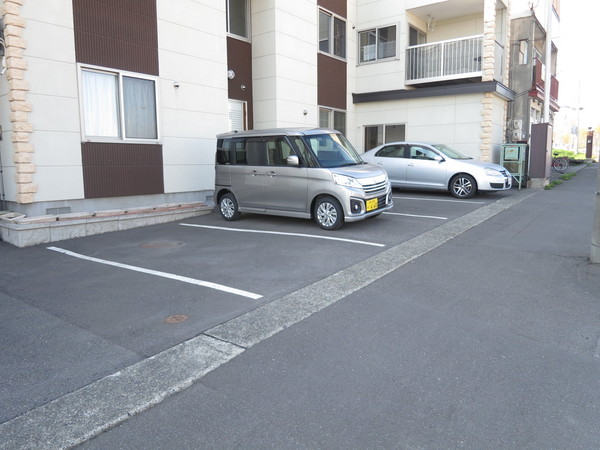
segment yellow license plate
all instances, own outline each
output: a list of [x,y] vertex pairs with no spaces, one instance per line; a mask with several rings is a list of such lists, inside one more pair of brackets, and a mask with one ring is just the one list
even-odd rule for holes
[[367,213],[369,211],[376,210],[378,207],[378,200],[379,199],[375,198],[366,201],[366,209]]

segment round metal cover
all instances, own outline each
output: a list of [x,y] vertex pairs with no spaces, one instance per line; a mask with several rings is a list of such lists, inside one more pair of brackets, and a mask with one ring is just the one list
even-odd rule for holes
[[171,324],[175,324],[183,322],[187,320],[188,316],[182,314],[178,314],[176,315],[172,315],[166,318],[164,322]]

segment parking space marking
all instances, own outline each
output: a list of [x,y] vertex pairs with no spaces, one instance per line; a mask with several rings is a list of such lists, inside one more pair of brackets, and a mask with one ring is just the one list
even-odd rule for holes
[[487,204],[486,202],[482,201],[473,201],[463,200],[441,199],[435,199],[427,198],[413,197],[397,196],[393,196],[394,199],[413,200],[431,201],[446,202],[462,203],[469,204]]
[[393,215],[404,216],[422,218],[426,218],[442,220],[448,220],[448,218],[446,217],[433,216],[421,215],[407,214],[399,213],[385,212],[382,214]]
[[138,272],[157,276],[209,288],[249,298],[256,300],[262,298],[262,295],[257,294],[242,290],[214,283],[173,274],[134,266],[101,259],[84,255],[56,247],[47,247],[47,249],[77,258],[89,261],[121,268]]
[[312,238],[317,239],[322,239],[346,242],[357,244],[381,247],[385,247],[385,244],[376,243],[342,238],[298,233],[283,232],[259,230],[246,229],[242,229],[223,227],[204,225],[180,223],[180,225],[184,226],[219,230],[251,233],[270,234],[289,236],[295,236]]

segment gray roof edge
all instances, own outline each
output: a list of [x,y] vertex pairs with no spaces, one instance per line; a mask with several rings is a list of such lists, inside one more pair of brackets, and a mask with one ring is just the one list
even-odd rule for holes
[[353,103],[356,104],[382,101],[401,100],[453,95],[493,92],[508,101],[513,101],[516,93],[498,81],[487,81],[487,82],[458,84],[443,86],[439,86],[411,89],[404,89],[385,91],[362,93],[353,93]]

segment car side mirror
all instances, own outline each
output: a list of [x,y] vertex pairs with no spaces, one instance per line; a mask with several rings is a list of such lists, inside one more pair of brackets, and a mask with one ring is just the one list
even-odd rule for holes
[[438,155],[436,155],[433,159],[436,161],[440,162],[440,163],[445,161],[445,160],[442,156]]
[[297,155],[289,155],[286,160],[286,164],[289,166],[298,166],[300,165],[299,158]]

